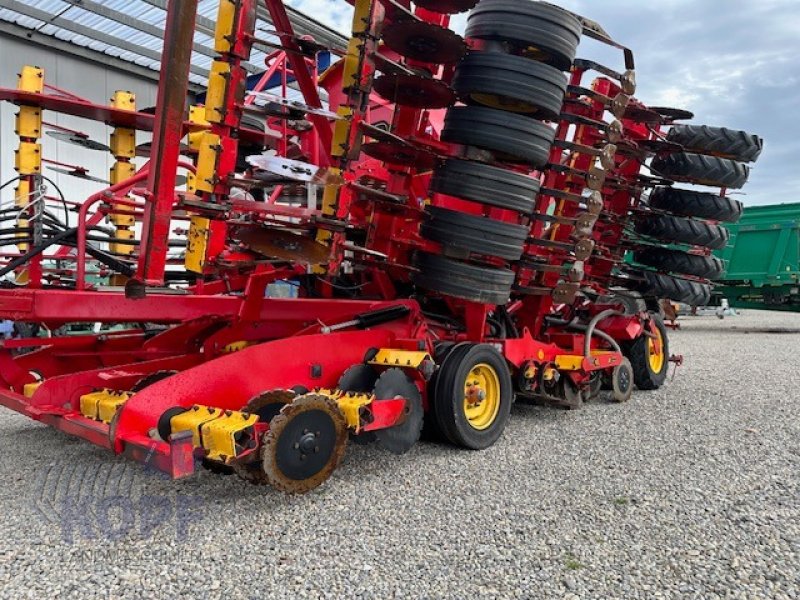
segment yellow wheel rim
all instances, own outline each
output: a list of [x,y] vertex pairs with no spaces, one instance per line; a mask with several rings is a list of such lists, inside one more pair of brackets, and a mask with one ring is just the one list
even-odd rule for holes
[[663,337],[660,329],[656,328],[652,332],[655,337],[648,337],[648,359],[651,370],[655,373],[660,373],[665,363]]
[[501,399],[500,379],[494,368],[484,362],[473,367],[467,376],[464,385],[464,413],[471,427],[479,431],[488,429],[495,421],[499,412]]
[[481,104],[490,107],[517,113],[523,113],[532,114],[538,112],[538,108],[528,102],[513,99],[498,95],[483,93],[475,93],[471,95],[472,99]]

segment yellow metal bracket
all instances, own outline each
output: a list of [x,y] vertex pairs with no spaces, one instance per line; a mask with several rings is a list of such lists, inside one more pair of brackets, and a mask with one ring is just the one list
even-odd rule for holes
[[87,418],[94,420],[101,421],[107,424],[110,423],[117,411],[133,396],[133,392],[117,391],[107,389],[104,389],[80,396],[80,410],[82,415]]
[[41,172],[41,146],[39,143],[27,142],[20,142],[19,148],[15,152],[15,168],[19,174],[23,176],[28,175],[34,175]]
[[225,411],[216,419],[203,423],[200,427],[200,438],[207,457],[213,460],[224,462],[239,455],[241,451],[247,449],[238,443],[236,439],[241,439],[241,434],[252,428],[259,419],[257,415],[252,415],[237,411]]
[[203,448],[208,458],[226,463],[247,448],[242,447],[239,442],[242,438],[241,434],[251,429],[258,420],[258,416],[238,411],[224,410],[205,406],[195,405],[190,409],[171,418],[170,423],[172,434],[191,430],[193,437],[193,444],[195,448]]
[[358,431],[361,426],[360,409],[374,402],[375,396],[371,394],[364,394],[345,392],[340,390],[318,389],[314,393],[326,396],[336,401],[345,418],[348,427]]
[[224,412],[220,409],[196,405],[184,412],[174,416],[170,420],[170,427],[173,434],[184,431],[191,431],[193,435],[193,445],[196,447],[202,447],[201,429],[204,424],[220,417]]
[[421,351],[413,351],[389,349],[380,349],[374,357],[367,361],[370,365],[418,369],[425,361],[433,361],[427,352]]

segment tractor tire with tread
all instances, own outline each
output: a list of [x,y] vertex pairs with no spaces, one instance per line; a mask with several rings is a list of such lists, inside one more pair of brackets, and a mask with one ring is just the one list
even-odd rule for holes
[[655,324],[661,338],[661,351],[664,361],[651,360],[653,349],[649,336],[642,335],[622,347],[623,353],[629,360],[633,369],[634,382],[638,389],[646,391],[659,389],[665,382],[669,366],[669,342],[666,327],[660,315],[652,314],[651,319]]
[[742,215],[744,207],[741,202],[718,194],[668,187],[657,187],[649,197],[649,206],[653,208],[666,211],[682,217],[691,217],[729,223],[735,223],[739,221]]
[[720,157],[742,162],[755,162],[759,157],[763,149],[763,139],[759,136],[736,130],[720,127],[715,127],[700,125],[681,124],[673,126],[667,135],[667,141],[679,144],[689,152]]
[[639,286],[639,291],[646,296],[652,296],[659,299],[667,299],[695,306],[705,306],[710,302],[712,286],[707,284],[680,278],[670,275],[658,273],[651,271],[637,271],[637,275],[641,276],[643,280]]
[[654,172],[665,178],[678,182],[732,189],[740,189],[747,183],[751,169],[745,164],[725,158],[683,152],[679,152],[663,157],[657,157],[652,160],[650,167]]
[[730,232],[722,226],[692,219],[652,213],[648,214],[636,221],[635,230],[639,234],[659,239],[665,242],[678,243],[717,249],[725,248],[729,242]]
[[690,254],[681,250],[656,247],[649,247],[636,250],[633,255],[634,262],[666,272],[694,276],[705,279],[712,280],[720,279],[723,275],[725,270],[723,261],[716,257]]

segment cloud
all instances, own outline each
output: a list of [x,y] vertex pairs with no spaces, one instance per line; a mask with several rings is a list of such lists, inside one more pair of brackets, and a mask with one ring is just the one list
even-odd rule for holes
[[[731,127],[759,134],[765,138],[765,151],[755,168],[743,199],[748,205],[796,201],[800,172],[795,163],[800,151],[800,79],[795,64],[800,32],[800,3],[795,0],[666,0],[646,3],[636,0],[553,0],[556,4],[599,22],[617,41],[633,49],[637,62],[638,97],[646,103],[684,108],[694,111],[696,123]],[[343,0],[289,0],[289,4],[343,33],[350,29],[353,9]],[[578,55],[622,69],[621,52],[589,40],[581,43]],[[467,15],[458,15],[453,18],[452,29],[463,31]]]

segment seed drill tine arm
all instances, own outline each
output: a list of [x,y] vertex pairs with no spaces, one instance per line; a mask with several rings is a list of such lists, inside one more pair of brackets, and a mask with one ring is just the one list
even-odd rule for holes
[[[287,52],[287,58],[306,104],[314,108],[323,108],[316,83],[294,34],[293,27],[288,17],[283,0],[266,0],[266,5],[282,43]],[[308,118],[313,124],[318,134],[322,150],[319,155],[322,167],[329,166],[332,137],[332,126],[325,116],[309,113]]]
[[129,281],[126,292],[130,297],[142,296],[145,285],[158,286],[163,285],[172,210],[175,194],[175,182],[180,152],[180,141],[183,136],[183,127],[198,0],[170,0],[168,7],[154,127],[151,155],[151,163],[156,167],[150,170],[147,186],[147,193],[142,234],[136,278]]

